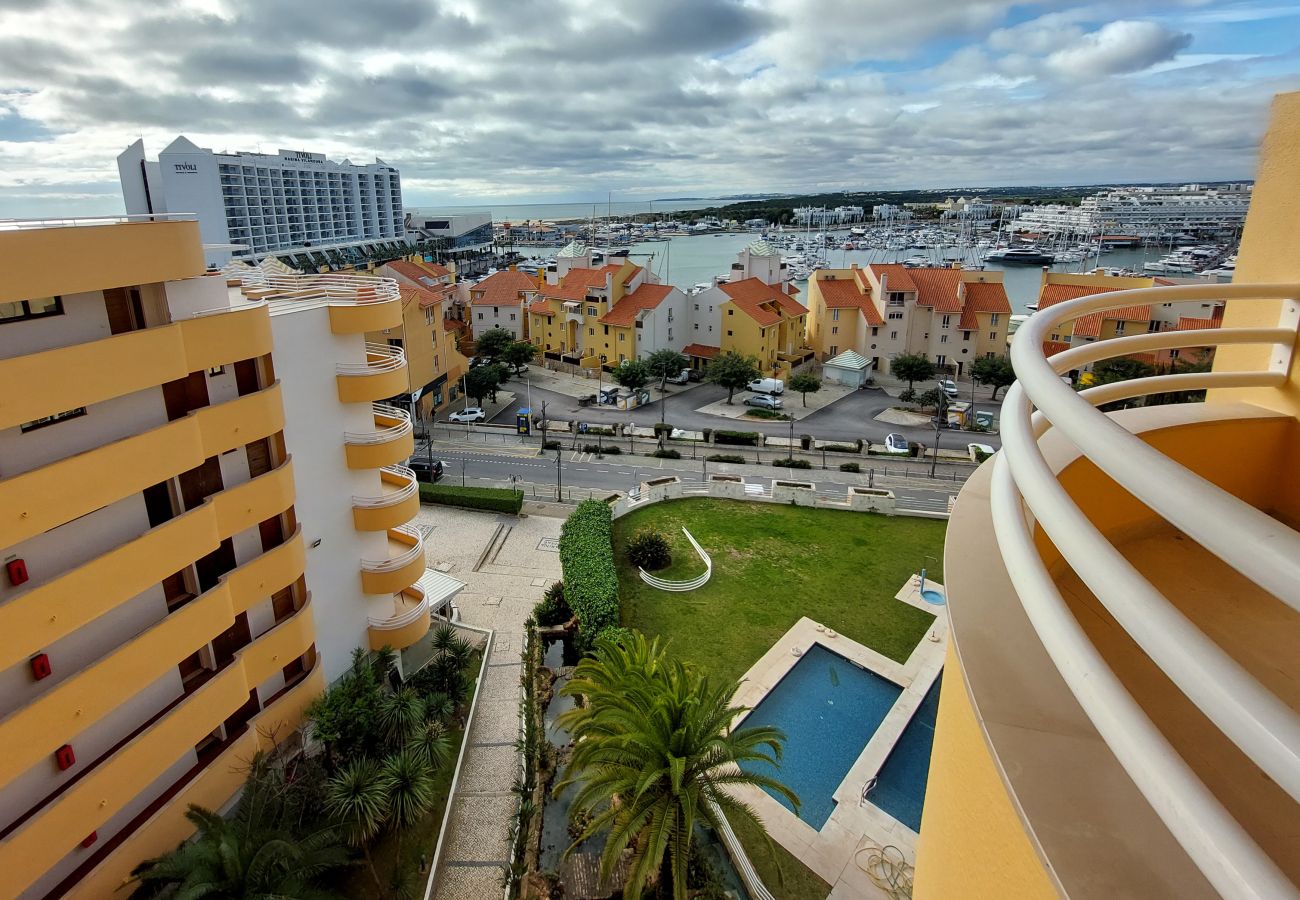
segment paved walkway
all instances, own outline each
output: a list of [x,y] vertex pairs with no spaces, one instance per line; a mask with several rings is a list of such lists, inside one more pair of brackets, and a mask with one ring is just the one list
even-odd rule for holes
[[429,566],[447,572],[468,585],[457,597],[463,623],[495,630],[494,645],[488,661],[472,727],[431,896],[437,900],[480,900],[501,895],[502,874],[510,859],[510,836],[518,800],[512,789],[518,773],[519,760],[515,745],[519,730],[524,622],[547,585],[560,577],[559,552],[549,549],[558,539],[562,519],[541,516],[517,517],[424,506],[418,518],[419,525],[432,528],[426,540]]

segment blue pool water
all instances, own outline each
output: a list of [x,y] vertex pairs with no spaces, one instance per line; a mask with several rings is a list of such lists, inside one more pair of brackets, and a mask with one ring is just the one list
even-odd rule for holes
[[868,795],[867,800],[913,830],[919,832],[934,733],[941,679],[941,674],[931,687],[878,773],[876,786]]
[[[832,795],[901,693],[901,687],[871,672],[864,670],[817,644],[810,648],[744,720],[743,726],[770,725],[781,729],[787,736],[779,769],[763,763],[747,763],[745,770],[778,778],[800,798],[799,818],[819,830],[834,810]],[[783,805],[795,811],[783,796],[768,791]]]
[[922,598],[927,602],[938,605],[944,605],[946,601],[943,593],[937,590],[927,588],[921,592]]

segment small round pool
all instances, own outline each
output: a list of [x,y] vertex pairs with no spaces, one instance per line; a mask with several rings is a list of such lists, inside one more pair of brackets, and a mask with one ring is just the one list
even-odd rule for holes
[[927,588],[921,592],[922,598],[929,603],[939,605],[944,605],[946,601],[943,593],[936,590]]

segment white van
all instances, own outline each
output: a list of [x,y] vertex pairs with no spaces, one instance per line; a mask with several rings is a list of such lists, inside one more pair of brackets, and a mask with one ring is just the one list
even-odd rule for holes
[[779,379],[771,378],[759,378],[748,383],[747,389],[756,393],[779,395],[784,393],[785,387],[784,382]]

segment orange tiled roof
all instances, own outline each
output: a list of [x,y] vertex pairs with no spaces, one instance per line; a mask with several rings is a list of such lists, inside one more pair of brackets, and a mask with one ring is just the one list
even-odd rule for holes
[[787,294],[780,287],[767,284],[758,278],[752,277],[736,282],[723,282],[717,286],[726,293],[734,304],[752,318],[761,326],[768,326],[780,322],[783,314],[792,317],[806,314],[807,309]]
[[788,294],[793,296],[801,292],[798,287],[792,282],[786,282],[786,290]]
[[1038,308],[1042,310],[1062,302],[1121,289],[1098,285],[1079,284],[1081,285],[1048,283],[1041,287],[1038,302]]
[[455,288],[450,285],[439,285],[435,288],[415,287],[399,283],[399,289],[404,308],[408,303],[416,303],[422,310],[441,303],[447,299],[447,294]]
[[1176,330],[1183,331],[1217,328],[1221,326],[1221,318],[1180,317],[1176,326]]
[[674,288],[670,285],[643,283],[634,291],[626,295],[616,303],[612,309],[598,321],[604,324],[625,327],[635,324],[637,314],[643,310],[655,309]]
[[883,319],[869,296],[860,290],[856,281],[845,280],[817,279],[817,285],[827,309],[846,308],[856,308],[861,311],[868,325],[877,326],[883,324]]
[[416,263],[404,260],[394,260],[385,264],[394,274],[399,275],[411,281],[427,286],[432,286],[440,279],[445,278],[450,275],[450,271],[441,265],[430,263]]
[[697,343],[693,343],[685,346],[682,351],[685,356],[692,357],[710,359],[716,358],[720,352],[720,348],[715,346],[705,345]]
[[1070,349],[1071,344],[1067,342],[1055,341],[1043,341],[1043,351],[1044,355],[1049,357],[1056,354],[1064,351]]
[[961,281],[961,270],[951,268],[919,267],[911,269],[909,273],[913,281],[917,286],[917,295],[916,306],[921,307],[931,307],[936,313],[949,314],[962,312],[962,302],[957,293],[958,287]]
[[1099,337],[1102,323],[1107,320],[1114,321],[1136,321],[1145,323],[1150,321],[1150,306],[1132,306],[1088,314],[1073,320],[1073,334],[1088,337]]
[[520,306],[523,300],[521,294],[525,292],[534,292],[538,290],[537,282],[530,275],[517,271],[505,270],[493,274],[471,288],[471,296],[473,305]]
[[999,282],[967,282],[965,286],[962,313],[958,328],[972,330],[979,328],[977,313],[993,313],[1010,314],[1012,309],[1003,284]]
[[[879,282],[882,275],[886,277],[885,291],[894,292],[917,291],[917,287],[911,276],[911,272],[916,271],[899,264],[873,264],[868,267]],[[860,277],[865,280],[865,269]]]

